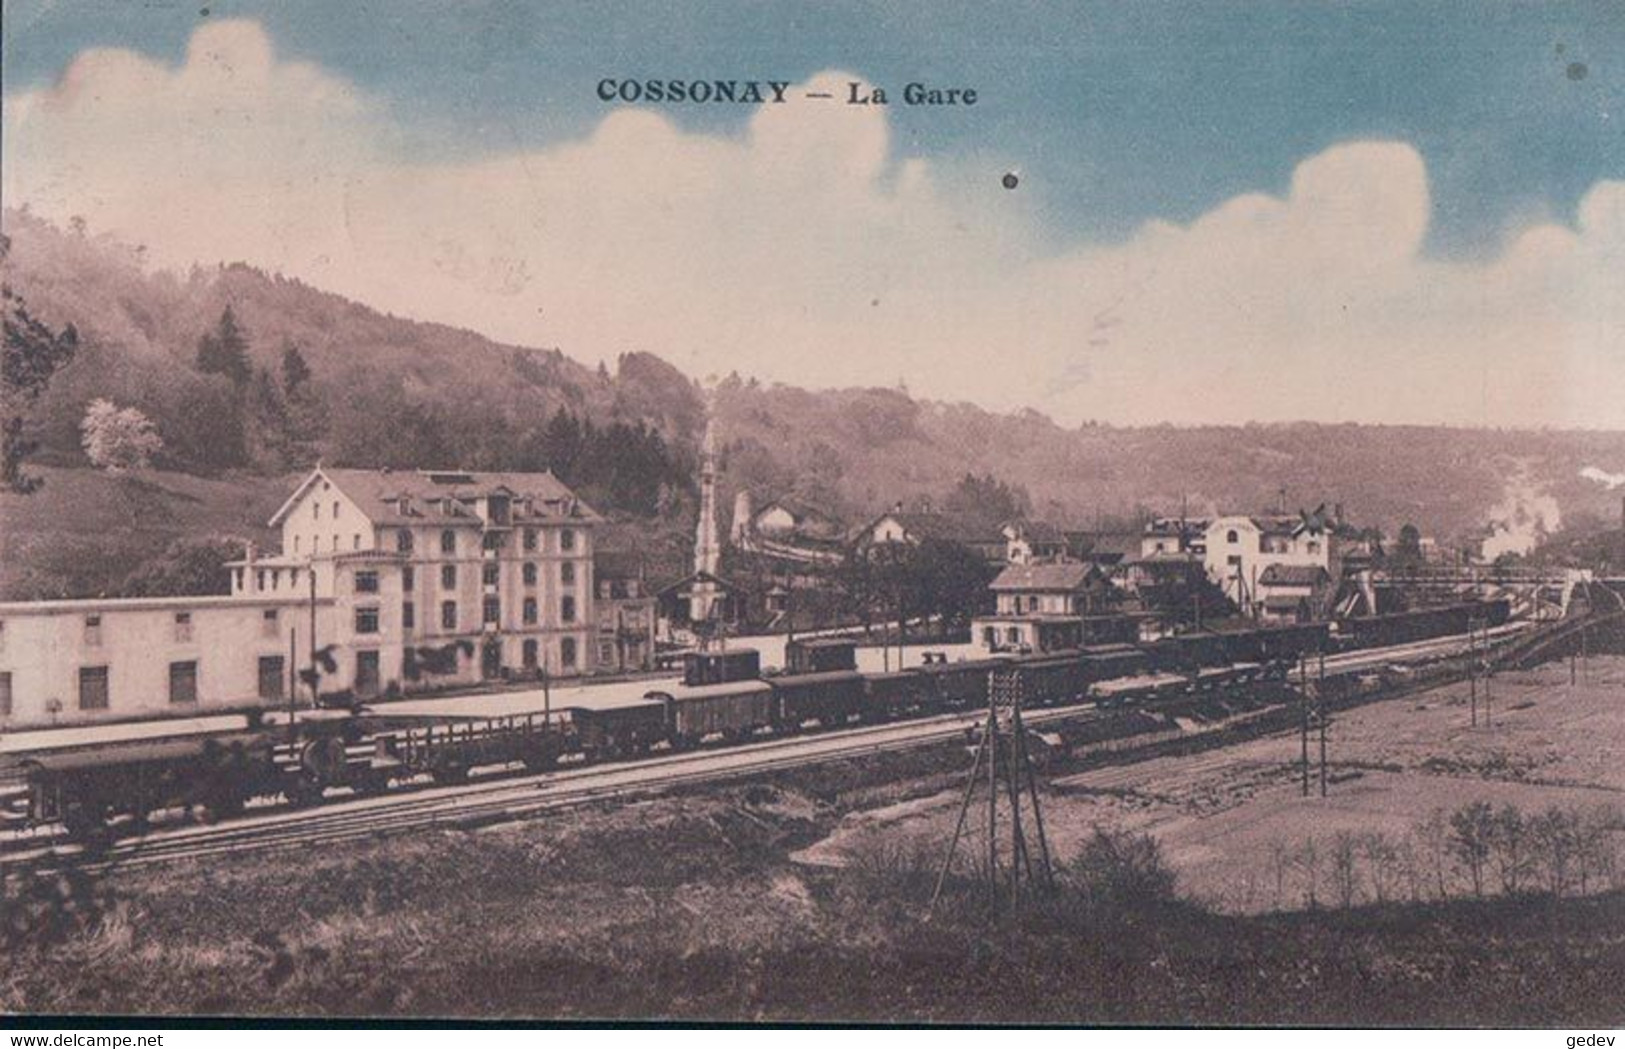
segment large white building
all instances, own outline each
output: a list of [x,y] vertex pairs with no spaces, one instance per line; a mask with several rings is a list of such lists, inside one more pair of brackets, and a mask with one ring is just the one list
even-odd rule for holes
[[319,693],[363,696],[514,677],[581,674],[593,669],[598,625],[594,607],[593,530],[599,517],[551,474],[341,470],[316,468],[271,519],[282,532],[282,552],[233,562],[230,595],[151,599],[107,599],[0,604],[0,729],[146,717],[311,701],[311,682],[299,674],[315,666]]
[[1257,615],[1265,612],[1265,593],[1272,579],[1281,573],[1269,573],[1270,566],[1299,566],[1320,569],[1330,574],[1334,535],[1319,513],[1294,516],[1220,516],[1208,522],[1205,534],[1204,566],[1210,579],[1247,614]]

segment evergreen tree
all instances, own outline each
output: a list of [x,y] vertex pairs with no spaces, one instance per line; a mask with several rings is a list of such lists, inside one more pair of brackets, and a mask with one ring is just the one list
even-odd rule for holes
[[311,379],[311,371],[297,345],[290,340],[285,339],[283,344],[281,368],[283,392],[290,400],[307,389]]
[[248,383],[252,375],[248,352],[247,332],[240,327],[229,304],[224,310],[215,328],[200,338],[197,357],[197,369],[207,374],[222,374],[230,378],[234,385],[240,388]]
[[[22,461],[36,450],[38,443],[24,436],[29,414],[53,376],[73,358],[78,346],[77,332],[71,324],[58,334],[29,314],[22,299],[8,285],[0,285],[0,307],[3,311],[3,342],[0,346],[0,491],[28,494],[38,489],[43,482],[38,476],[25,474]],[[0,261],[9,253],[9,239],[0,235]]]

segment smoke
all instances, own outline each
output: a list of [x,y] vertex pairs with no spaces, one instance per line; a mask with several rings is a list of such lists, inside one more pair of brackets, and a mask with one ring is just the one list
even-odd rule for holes
[[1580,477],[1593,481],[1606,487],[1607,490],[1612,491],[1625,485],[1625,473],[1613,474],[1593,466],[1586,466],[1579,471]]
[[[1547,536],[1560,527],[1562,514],[1554,497],[1541,491],[1531,478],[1527,463],[1521,463],[1505,483],[1502,501],[1490,510],[1490,535],[1483,544],[1483,557],[1491,561],[1505,553],[1528,554]],[[1618,479],[1625,484],[1625,475]]]

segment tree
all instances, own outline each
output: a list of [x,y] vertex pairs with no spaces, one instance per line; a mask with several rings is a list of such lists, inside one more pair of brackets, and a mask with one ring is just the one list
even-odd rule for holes
[[948,494],[944,501],[944,508],[953,512],[973,514],[979,517],[997,521],[1005,521],[1025,517],[1031,510],[1031,500],[1026,490],[1018,486],[1011,486],[991,475],[979,476],[967,473]]
[[152,458],[164,445],[151,420],[134,407],[120,409],[110,401],[98,398],[89,405],[81,425],[84,449],[92,464],[114,474],[149,466]]
[[229,304],[223,311],[215,328],[201,337],[198,344],[197,365],[199,371],[209,374],[222,374],[230,378],[235,386],[241,387],[247,384],[252,374],[248,351],[247,332],[240,327]]
[[[37,443],[24,435],[31,410],[55,374],[73,358],[78,346],[78,335],[72,324],[57,333],[30,315],[22,298],[7,285],[0,284],[0,305],[3,309],[3,345],[0,349],[0,490],[26,495],[38,489],[43,482],[38,476],[23,472],[23,460],[37,449]],[[0,262],[9,254],[10,239],[0,235]]]
[[218,594],[230,591],[231,579],[226,563],[244,557],[246,545],[242,539],[215,536],[198,539],[185,538],[174,541],[162,554],[143,563],[126,578],[120,591],[126,596],[173,596]]
[[1450,842],[1451,852],[1468,872],[1475,896],[1482,896],[1484,871],[1495,833],[1495,813],[1489,802],[1477,801],[1458,808],[1449,818]]
[[307,387],[311,379],[311,371],[297,345],[290,340],[284,340],[281,364],[283,393],[291,400]]

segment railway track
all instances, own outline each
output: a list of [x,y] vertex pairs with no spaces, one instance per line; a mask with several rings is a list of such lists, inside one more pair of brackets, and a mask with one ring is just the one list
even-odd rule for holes
[[[99,849],[53,840],[0,857],[0,867],[80,864],[92,867],[126,867],[254,850],[324,845],[433,826],[483,826],[533,817],[542,812],[595,801],[941,743],[962,736],[986,716],[980,709],[904,721],[768,739],[729,747],[672,753],[631,761],[519,775],[490,774],[467,784],[418,788],[404,793],[336,800],[312,809],[277,808],[215,825],[185,825],[161,829]],[[1327,658],[1326,668],[1342,675],[1403,662],[1423,662],[1461,652],[1465,639],[1453,636]],[[1094,700],[1025,712],[1030,726],[1105,716]],[[1526,628],[1510,625],[1491,632],[1500,641]]]

